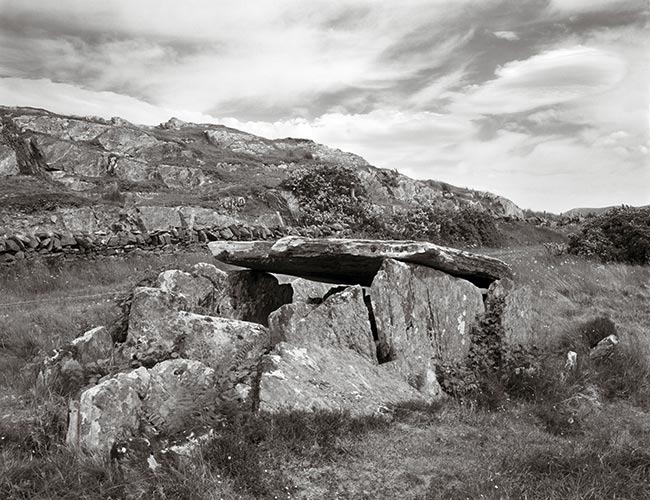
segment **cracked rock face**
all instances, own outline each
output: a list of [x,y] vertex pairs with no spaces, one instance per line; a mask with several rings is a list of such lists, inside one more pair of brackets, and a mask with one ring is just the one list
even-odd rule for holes
[[301,346],[312,346],[330,347],[353,350],[372,363],[377,365],[376,349],[369,319],[369,313],[364,301],[363,288],[357,285],[345,289],[328,297],[320,305],[312,305],[300,302],[283,306],[269,316],[269,321],[272,343],[284,341]]
[[421,391],[426,397],[433,399],[441,393],[435,375],[435,368],[437,363],[460,362],[467,354],[471,344],[470,331],[484,309],[481,291],[468,281],[453,277],[431,268],[387,259],[374,279],[370,290],[379,341],[380,361],[393,361],[392,369],[399,373],[414,387]]
[[283,342],[277,345],[271,353],[262,358],[262,371],[259,387],[259,411],[277,412],[289,410],[298,411],[328,410],[335,411],[349,411],[352,416],[365,416],[381,414],[389,409],[391,405],[415,401],[423,401],[422,395],[404,381],[370,362],[366,358],[351,350],[318,347],[314,346],[302,347]]

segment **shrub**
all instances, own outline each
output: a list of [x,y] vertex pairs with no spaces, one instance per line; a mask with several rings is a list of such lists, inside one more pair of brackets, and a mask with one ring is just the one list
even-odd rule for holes
[[411,239],[424,240],[439,244],[450,245],[469,245],[494,246],[499,244],[501,238],[495,219],[485,211],[469,206],[464,206],[458,209],[454,207],[449,208],[432,203],[419,205],[403,213],[394,215],[388,225],[392,237],[398,239]]
[[319,165],[312,168],[297,169],[291,176],[282,183],[282,187],[291,191],[297,198],[302,213],[300,222],[304,225],[316,225],[338,223],[348,224],[353,231],[372,233],[380,228],[379,218],[358,176],[349,168],[330,165]]
[[597,258],[603,262],[618,262],[643,265],[650,263],[650,207],[641,208],[625,207],[611,209],[604,213],[587,220],[578,234],[571,235],[569,239],[569,252],[576,254]]

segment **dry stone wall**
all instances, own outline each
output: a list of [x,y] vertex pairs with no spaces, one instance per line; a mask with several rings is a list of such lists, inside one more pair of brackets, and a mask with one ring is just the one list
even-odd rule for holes
[[49,257],[70,256],[117,255],[131,252],[137,249],[144,251],[154,251],[194,245],[202,245],[215,241],[253,241],[258,240],[271,241],[287,236],[319,237],[346,234],[346,229],[340,225],[327,225],[304,227],[296,227],[237,224],[195,228],[181,226],[149,231],[145,229],[133,229],[124,224],[118,224],[115,230],[81,231],[47,231],[30,233],[20,232],[0,235],[0,265],[41,256]]

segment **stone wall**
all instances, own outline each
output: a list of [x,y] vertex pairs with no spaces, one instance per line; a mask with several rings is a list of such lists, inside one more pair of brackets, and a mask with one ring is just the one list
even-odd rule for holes
[[10,264],[20,260],[41,257],[101,255],[116,255],[130,252],[134,250],[153,251],[223,240],[232,241],[274,240],[290,235],[310,237],[337,236],[346,236],[347,229],[340,224],[302,227],[289,227],[283,226],[269,227],[262,225],[233,224],[225,226],[190,228],[181,226],[151,231],[134,229],[124,226],[112,230],[91,232],[83,231],[53,231],[30,233],[24,232],[0,235],[0,264]]

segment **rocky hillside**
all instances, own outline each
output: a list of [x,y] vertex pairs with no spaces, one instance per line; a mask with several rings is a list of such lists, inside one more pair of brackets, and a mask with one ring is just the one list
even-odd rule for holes
[[353,169],[371,201],[380,212],[391,213],[407,210],[422,202],[435,202],[450,207],[474,207],[496,216],[522,217],[522,211],[509,200],[487,193],[462,189],[439,182],[413,180],[397,172],[373,167],[361,157],[303,139],[270,140],[219,125],[186,123],[174,118],[158,126],[138,126],[119,118],[61,116],[41,109],[0,107],[0,234],[21,231],[94,231],[110,229],[111,224],[139,212],[147,213],[146,230],[163,230],[184,225],[201,226],[201,219],[210,219],[210,226],[217,219],[227,225],[235,223],[271,227],[293,225],[300,217],[300,209],[292,193],[281,184],[297,170],[329,165]]

